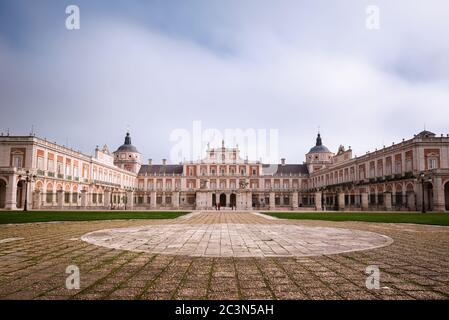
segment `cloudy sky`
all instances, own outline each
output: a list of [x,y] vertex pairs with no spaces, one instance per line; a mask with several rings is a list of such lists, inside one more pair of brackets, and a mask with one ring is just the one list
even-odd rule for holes
[[[0,131],[19,135],[28,134],[34,125],[36,134],[91,154],[96,145],[108,144],[112,150],[122,143],[126,129],[130,128],[134,143],[146,158],[160,159],[168,156],[174,144],[168,139],[175,129],[192,130],[192,121],[200,121],[203,129],[279,129],[279,154],[287,158],[287,162],[302,162],[305,154],[314,143],[318,126],[321,130],[324,144],[335,152],[340,144],[352,147],[356,155],[411,137],[425,127],[439,134],[449,134],[449,4],[447,0],[355,0],[263,1],[259,0],[197,1],[186,0],[154,1],[91,1],[0,0]],[[80,8],[80,30],[65,29],[66,6],[72,4]],[[376,5],[380,10],[380,30],[369,30],[366,26],[366,5]]]

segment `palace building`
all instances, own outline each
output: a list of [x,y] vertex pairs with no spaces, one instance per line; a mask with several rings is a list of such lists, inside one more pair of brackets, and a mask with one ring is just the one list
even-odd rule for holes
[[283,158],[278,164],[267,164],[241,158],[238,148],[227,148],[223,142],[221,147],[207,148],[205,156],[202,160],[168,165],[165,159],[157,165],[150,160],[143,165],[140,152],[132,143],[128,132],[123,143],[115,152],[110,152],[107,146],[96,148],[94,156],[87,155],[34,136],[0,136],[0,209],[14,210],[23,208],[36,209],[98,210],[111,209],[131,210],[166,209],[211,209],[215,208],[245,210],[343,210],[366,211],[370,210],[401,211],[449,211],[449,136],[439,136],[424,130],[410,139],[359,157],[353,157],[351,148],[345,149],[342,145],[335,154],[324,146],[319,133],[315,144],[305,156],[305,162],[298,164],[288,164]]

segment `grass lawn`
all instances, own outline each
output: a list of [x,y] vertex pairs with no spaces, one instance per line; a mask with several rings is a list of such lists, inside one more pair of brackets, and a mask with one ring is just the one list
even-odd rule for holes
[[120,219],[124,220],[129,219],[173,219],[188,213],[188,211],[141,211],[143,212],[135,211],[30,211],[26,212],[20,211],[0,211],[0,224],[17,223],[45,222],[54,221],[82,221],[105,220],[113,220]]
[[410,213],[406,212],[402,213],[403,212],[262,212],[262,213],[279,218],[286,219],[324,220],[329,221],[355,221],[374,222],[397,223],[410,223],[419,224],[438,225],[449,226],[449,213],[420,213],[414,212]]

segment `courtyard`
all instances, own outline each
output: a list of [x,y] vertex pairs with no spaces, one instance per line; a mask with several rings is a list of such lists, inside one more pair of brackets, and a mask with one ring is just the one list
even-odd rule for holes
[[[197,211],[165,219],[70,221],[44,223],[0,224],[0,299],[449,299],[449,227],[400,223],[384,223],[282,219],[254,212],[236,211]],[[80,289],[66,289],[67,266],[77,266],[80,271]],[[380,271],[380,289],[368,289],[365,283],[368,276],[365,272],[368,266],[377,266]]]

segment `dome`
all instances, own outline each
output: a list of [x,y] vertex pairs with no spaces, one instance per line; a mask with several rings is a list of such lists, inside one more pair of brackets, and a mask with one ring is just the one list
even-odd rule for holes
[[126,152],[139,153],[136,147],[131,144],[131,138],[129,132],[126,135],[124,144],[119,147],[116,151],[117,152]]
[[330,153],[329,149],[325,146],[321,145],[322,146],[315,146],[310,149],[309,153]]
[[316,141],[316,145],[310,149],[309,153],[330,153],[329,149],[325,146],[322,144],[322,140],[320,134],[319,132]]

